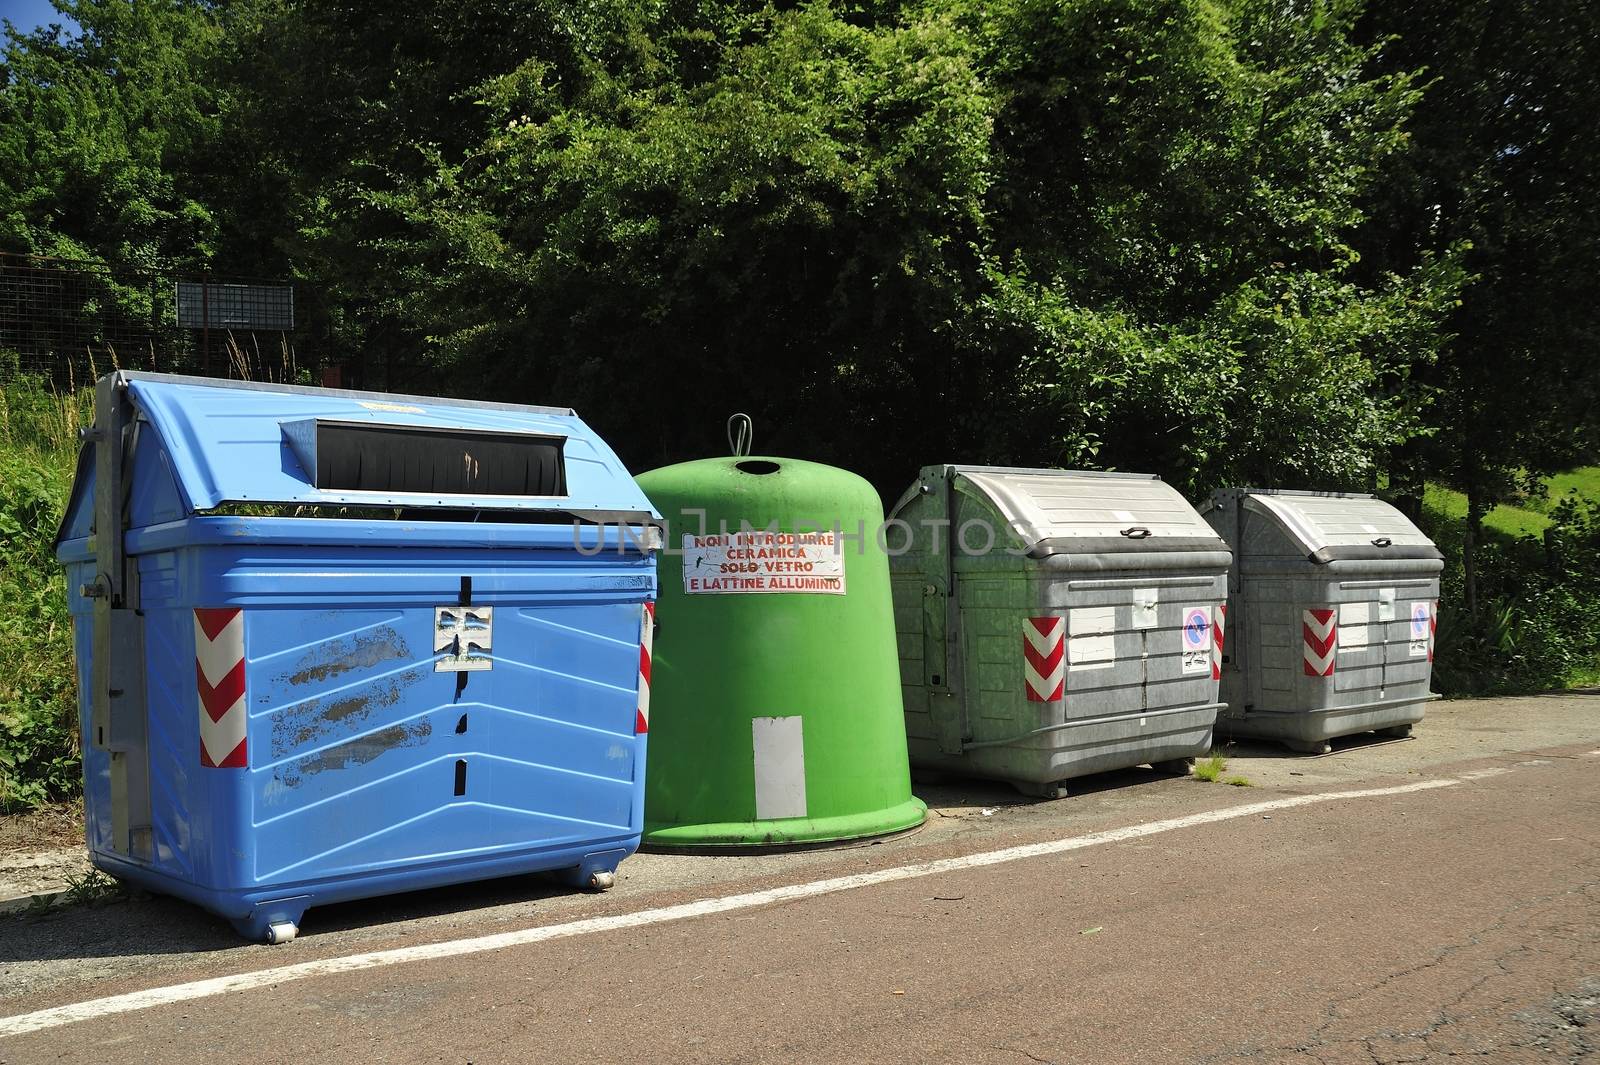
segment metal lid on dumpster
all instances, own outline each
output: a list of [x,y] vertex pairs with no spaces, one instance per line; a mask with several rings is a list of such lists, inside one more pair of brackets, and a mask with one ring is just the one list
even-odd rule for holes
[[1277,525],[1314,563],[1348,560],[1413,559],[1442,559],[1442,554],[1430,539],[1396,507],[1371,495],[1251,489],[1240,489],[1245,510],[1265,516]]
[[906,517],[916,500],[940,492],[942,481],[958,493],[983,500],[1000,518],[1007,528],[995,529],[997,539],[1004,539],[1008,529],[1032,558],[1054,555],[1191,550],[1226,553],[1229,549],[1215,531],[1178,492],[1155,475],[960,465],[927,466],[894,508],[893,517]]
[[207,511],[226,503],[470,509],[517,512],[530,522],[569,515],[595,520],[650,521],[658,516],[612,450],[571,409],[204,379],[161,374],[125,373],[119,375],[135,408],[161,438],[178,490],[191,513]]

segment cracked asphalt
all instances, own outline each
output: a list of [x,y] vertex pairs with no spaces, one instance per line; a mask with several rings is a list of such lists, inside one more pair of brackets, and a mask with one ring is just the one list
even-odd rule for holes
[[597,898],[510,882],[312,911],[299,940],[282,949],[238,944],[214,921],[172,900],[151,899],[0,921],[0,1017],[183,981],[655,907],[1057,839],[1290,796],[1449,779],[1453,787],[1279,809],[997,865],[970,867],[761,907],[375,969],[325,975],[92,1019],[0,1040],[0,1062],[331,1061],[497,1063],[549,1061],[1223,1063],[1600,1062],[1600,696],[1566,696],[1439,705],[1407,743],[1347,742],[1326,758],[1296,758],[1264,747],[1233,750],[1230,768],[1258,785],[1235,789],[1134,772],[1083,783],[1069,799],[1025,804],[999,789],[963,784],[927,792],[935,814],[925,831],[878,845],[764,857],[639,856],[615,892]]

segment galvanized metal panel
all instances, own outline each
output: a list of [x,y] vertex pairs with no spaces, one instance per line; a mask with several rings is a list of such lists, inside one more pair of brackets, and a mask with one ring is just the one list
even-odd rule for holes
[[[1422,719],[1432,673],[1426,655],[1411,655],[1411,602],[1431,604],[1437,599],[1439,563],[1432,543],[1400,543],[1362,557],[1319,559],[1317,551],[1338,550],[1360,535],[1373,538],[1366,526],[1411,538],[1384,513],[1405,521],[1392,507],[1370,497],[1224,490],[1216,494],[1204,510],[1207,520],[1230,536],[1236,555],[1229,606],[1230,653],[1223,665],[1222,694],[1229,705],[1223,720],[1229,734],[1275,739],[1306,750],[1320,750],[1329,739],[1361,732],[1404,726]],[[1331,676],[1309,675],[1302,663],[1305,650],[1301,619],[1307,610],[1332,610],[1336,635]],[[1334,513],[1337,506],[1351,507],[1349,516]]]
[[1215,539],[1215,534],[1176,490],[1153,476],[1056,470],[1023,471],[978,467],[957,467],[959,487],[969,486],[982,492],[1006,522],[1012,523],[1028,546],[1049,541],[1118,540],[1129,529],[1145,529],[1152,537]]
[[1152,475],[957,465],[928,466],[892,510],[890,517],[904,520],[920,497],[952,486],[959,498],[940,512],[952,522],[950,534],[959,554],[984,553],[981,547],[987,540],[1000,549],[1017,548],[1039,556],[1051,554],[1102,555],[1145,550],[1153,559],[1176,547],[1200,551],[1227,552],[1219,536],[1176,490]]
[[1386,554],[1397,558],[1438,557],[1433,542],[1397,509],[1385,501],[1366,495],[1327,493],[1274,492],[1247,490],[1245,506],[1248,510],[1271,515],[1293,538],[1298,547],[1308,555],[1331,548],[1375,546],[1377,541],[1388,541]]
[[[909,751],[915,766],[1010,780],[1028,792],[1051,793],[1059,782],[1090,773],[1194,756],[1209,750],[1218,705],[1207,645],[1206,669],[1185,668],[1183,632],[1187,609],[1201,606],[1209,616],[1225,601],[1228,554],[1220,539],[1174,491],[1149,477],[943,466],[926,468],[893,513],[911,527],[911,551],[892,559],[897,614],[928,635],[924,575],[948,563],[959,638],[940,647],[957,669],[951,698],[939,699],[929,688],[927,638],[900,641]],[[1042,556],[1018,551],[944,552],[947,537],[933,532],[946,520],[956,529],[975,519],[1005,520],[1030,513],[1054,549]],[[1025,673],[1029,626],[1035,619],[1060,619],[1066,665],[1063,697],[1042,698]],[[1120,541],[1107,550],[1106,524],[1126,521],[1118,510],[1178,535],[1152,535],[1125,549]],[[942,486],[951,478],[958,482],[953,508]],[[1081,493],[1094,485],[1110,493],[1103,501]],[[1187,517],[1171,510],[1174,498]],[[960,743],[942,742],[954,732]]]

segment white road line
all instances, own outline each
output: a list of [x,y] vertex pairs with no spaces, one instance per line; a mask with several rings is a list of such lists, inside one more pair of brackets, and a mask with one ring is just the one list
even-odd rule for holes
[[1449,787],[1462,782],[1456,779],[1434,779],[1400,786],[1313,794],[1258,802],[1062,839],[729,896],[611,916],[600,917],[477,937],[319,960],[128,993],[0,1018],[0,1039],[107,1016],[311,978],[414,962],[451,958],[594,933],[621,930],[821,896],[877,885],[1058,854],[1108,843],[1116,843],[1196,826],[1332,801],[1392,796]]

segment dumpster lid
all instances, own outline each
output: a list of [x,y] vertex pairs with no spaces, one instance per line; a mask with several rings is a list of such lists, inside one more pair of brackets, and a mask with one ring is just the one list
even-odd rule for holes
[[1257,489],[1239,489],[1246,510],[1266,516],[1277,524],[1316,563],[1353,559],[1439,559],[1443,557],[1435,544],[1394,505],[1370,495]]
[[1226,544],[1179,492],[1156,475],[961,465],[926,468],[918,482],[895,508],[895,513],[940,475],[955,482],[955,489],[985,497],[1025,545],[1030,556],[1176,550],[1228,551]]
[[570,514],[604,520],[660,520],[617,456],[571,409],[246,382],[135,372],[119,373],[134,406],[161,438],[175,480],[191,512],[208,511],[226,502],[492,510]]

